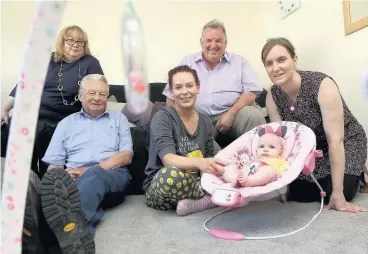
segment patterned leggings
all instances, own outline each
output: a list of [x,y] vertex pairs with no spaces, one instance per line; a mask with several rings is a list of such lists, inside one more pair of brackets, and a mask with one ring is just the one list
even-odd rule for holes
[[193,199],[198,199],[204,196],[200,187],[200,183],[193,175],[175,167],[170,166],[163,168],[157,172],[152,181],[146,192],[146,198],[148,206],[155,209],[164,210],[168,210],[175,209],[179,201],[186,198]]

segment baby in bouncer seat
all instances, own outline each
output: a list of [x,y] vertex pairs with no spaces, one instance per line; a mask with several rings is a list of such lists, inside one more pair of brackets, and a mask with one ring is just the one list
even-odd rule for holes
[[283,158],[283,153],[285,146],[285,141],[281,136],[285,135],[286,130],[280,127],[275,133],[269,126],[260,130],[258,134],[260,137],[258,146],[256,152],[256,158],[250,163],[248,163],[241,168],[237,168],[236,165],[231,164],[225,167],[223,174],[223,178],[226,182],[231,183],[233,187],[248,187],[263,186],[277,180],[282,174],[282,173],[288,169],[289,165],[288,161]]

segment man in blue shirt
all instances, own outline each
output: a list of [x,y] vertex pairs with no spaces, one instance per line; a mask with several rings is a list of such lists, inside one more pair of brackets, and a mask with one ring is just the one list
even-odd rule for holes
[[131,178],[126,166],[131,163],[133,155],[133,145],[128,120],[121,112],[106,110],[109,90],[106,78],[99,74],[91,74],[83,78],[80,87],[79,97],[83,107],[81,111],[64,118],[58,125],[54,133],[45,155],[43,161],[49,164],[48,170],[42,179],[41,192],[41,200],[43,212],[46,220],[56,237],[63,253],[94,253],[95,249],[93,238],[96,224],[103,216],[102,207],[117,205],[123,201],[125,193]]

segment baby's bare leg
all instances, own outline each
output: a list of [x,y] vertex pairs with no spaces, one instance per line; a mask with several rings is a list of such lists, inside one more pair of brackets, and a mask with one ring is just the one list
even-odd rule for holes
[[262,186],[267,184],[276,180],[277,176],[276,172],[272,167],[268,166],[262,166],[261,168],[252,175],[246,176],[242,174],[240,175],[238,180],[241,186],[246,187]]
[[223,178],[227,183],[231,183],[236,185],[238,177],[238,169],[234,166],[232,165],[228,165],[230,166],[226,166],[223,174]]

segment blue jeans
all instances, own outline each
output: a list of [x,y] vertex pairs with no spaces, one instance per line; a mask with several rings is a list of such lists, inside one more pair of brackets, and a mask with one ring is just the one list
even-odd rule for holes
[[103,207],[111,207],[122,203],[125,197],[125,193],[131,179],[129,172],[126,168],[118,168],[109,170],[105,170],[99,166],[92,166],[84,174],[75,180],[80,194],[82,210],[88,222],[89,231],[94,235],[96,225],[102,218],[104,214]]

